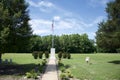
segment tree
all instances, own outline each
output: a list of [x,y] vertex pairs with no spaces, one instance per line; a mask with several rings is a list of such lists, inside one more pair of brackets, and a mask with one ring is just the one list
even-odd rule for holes
[[61,51],[63,52],[67,52],[67,48],[69,45],[69,36],[67,35],[62,35],[60,38]]
[[[8,37],[9,32],[9,28],[5,28],[3,27],[8,26],[10,25],[5,25],[5,21],[9,20],[8,19],[8,10],[6,9],[4,9],[3,4],[1,2],[0,0],[0,17],[1,15],[0,20],[0,60],[1,62],[2,53],[4,52],[5,48],[4,49],[5,45],[3,45],[7,43],[6,40],[7,35]],[[3,26],[3,24],[4,24],[4,25]]]
[[72,45],[71,43],[71,48],[70,52],[81,53],[82,52],[81,49],[82,48],[81,45],[81,35],[77,34],[72,34],[71,37],[71,41]]
[[104,22],[99,23],[99,28],[97,32],[96,33],[96,38],[98,50],[102,52],[117,52],[117,49],[120,49],[120,0],[116,0],[109,2],[107,5],[106,11],[108,15],[108,17],[107,21],[102,21]]
[[88,39],[88,35],[87,34],[83,34],[82,36],[81,34],[81,51],[85,53],[91,53],[95,51],[94,40],[92,40]]
[[60,37],[58,36],[54,36],[54,45],[56,53],[57,53],[62,50],[59,49],[61,49],[60,42]]
[[[24,1],[26,0],[0,0],[0,27],[0,54],[2,54],[2,52],[26,52],[30,50],[28,48],[30,40],[32,34],[32,30],[29,24],[28,23],[29,19],[30,20],[28,13],[28,8],[27,10],[28,4]],[[1,59],[1,55],[0,57]]]
[[42,43],[43,45],[42,38],[41,36],[33,35],[31,39],[31,49],[32,53],[34,51],[42,51],[42,48],[43,47]]
[[52,41],[51,43],[52,39],[52,36],[51,35],[49,36],[43,36],[42,39],[43,46],[41,47],[44,49],[42,49],[45,53],[45,51],[49,51],[52,45]]

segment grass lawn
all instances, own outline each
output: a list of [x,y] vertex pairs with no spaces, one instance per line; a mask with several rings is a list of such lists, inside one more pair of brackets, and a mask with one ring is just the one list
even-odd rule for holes
[[[73,75],[77,78],[81,80],[120,80],[120,54],[72,54],[72,59],[62,59],[62,63],[68,68],[71,70]],[[32,69],[39,63],[41,63],[42,60],[40,59],[35,60],[31,54],[7,54],[7,53],[2,56],[2,58],[3,60],[8,59],[12,58],[11,59],[13,60],[13,64],[12,65],[16,65],[11,67],[11,65],[12,64],[6,65],[4,73],[2,73],[2,66],[4,66],[0,64],[0,77],[7,76],[14,76],[15,75],[19,76],[17,75],[23,76],[26,72],[31,70]],[[87,64],[85,61],[85,59],[88,55],[90,58],[90,63],[92,64]]]
[[12,58],[10,59],[12,59],[14,63],[19,64],[37,64],[41,62],[41,59],[34,59],[32,55],[33,54],[24,54],[20,53],[22,54],[18,53],[10,54],[12,53],[5,53],[7,54],[3,54],[2,57],[3,60],[8,59]]
[[30,71],[36,67],[38,63],[39,64],[40,63],[41,65],[42,60],[40,59],[34,59],[32,55],[33,54],[25,54],[13,53],[15,54],[9,53],[4,54],[2,55],[2,59],[4,62],[6,58],[7,59],[10,61],[11,58],[13,63],[11,65],[10,63],[6,64],[0,64],[0,80],[1,80],[1,77],[4,77],[4,79],[7,75],[8,77],[11,76],[17,78],[21,76],[25,76],[25,73]]
[[[81,80],[120,80],[120,54],[72,54],[72,59],[62,59],[62,63],[69,68],[74,76]],[[85,61],[85,59],[87,56],[90,57],[90,64],[87,64]]]

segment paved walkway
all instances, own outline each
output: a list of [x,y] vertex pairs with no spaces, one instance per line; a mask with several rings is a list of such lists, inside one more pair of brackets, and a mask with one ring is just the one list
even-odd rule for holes
[[47,65],[44,75],[42,76],[42,80],[58,80],[58,76],[57,71],[55,59],[50,59]]

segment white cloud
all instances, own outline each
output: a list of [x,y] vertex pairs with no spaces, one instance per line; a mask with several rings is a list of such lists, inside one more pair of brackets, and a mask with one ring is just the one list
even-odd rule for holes
[[109,2],[111,1],[115,1],[113,0],[101,0],[101,4],[105,5]]
[[47,27],[52,23],[50,21],[41,19],[32,19],[34,20],[30,20],[30,25],[31,23],[32,27],[36,29],[37,28],[38,29],[40,27],[44,27],[42,28]]
[[44,1],[42,1],[38,3],[39,6],[42,7],[40,6],[47,7],[54,7],[54,5],[50,2]]
[[89,38],[92,39],[94,39],[96,35],[96,33],[94,32],[85,32],[87,33]]
[[112,0],[87,0],[90,1],[89,4],[89,5],[93,7],[100,6],[105,6],[107,2],[108,4],[108,2]]
[[47,20],[37,19],[32,19],[34,20],[30,20],[30,22],[29,22],[33,30],[33,34],[39,34],[37,35],[45,34],[49,34],[50,32],[51,26],[51,22]]
[[31,6],[36,7],[50,7],[48,8],[53,7],[54,7],[54,4],[50,2],[46,1],[34,2],[31,0],[27,0],[27,1]]
[[70,17],[66,18],[62,18],[58,20],[60,21],[55,21],[55,26],[54,24],[55,28],[55,29],[63,31],[61,30],[68,30],[66,29],[70,30],[74,30],[72,29],[76,30],[74,29],[78,30],[79,29],[81,31],[83,31],[83,26],[80,25],[82,24],[80,24],[78,19],[72,18],[68,18]]
[[38,35],[45,34],[50,34],[50,31],[48,30],[36,30],[32,33],[35,34],[40,34]]
[[60,16],[54,16],[54,18],[52,18],[56,21],[59,21],[60,20]]
[[38,7],[38,5],[34,2],[30,0],[26,0],[30,5],[34,7]]
[[104,16],[100,16],[98,17],[91,23],[85,26],[90,27],[92,27],[99,23],[100,22],[104,19],[106,18]]
[[55,6],[53,3],[46,1],[33,2],[32,0],[27,0],[27,1],[30,5],[31,6],[36,7],[40,9],[40,11],[45,12],[50,12],[50,10],[51,10],[56,7]]
[[60,21],[55,25],[57,26],[58,25],[57,29],[68,29],[73,27],[73,24],[67,21]]

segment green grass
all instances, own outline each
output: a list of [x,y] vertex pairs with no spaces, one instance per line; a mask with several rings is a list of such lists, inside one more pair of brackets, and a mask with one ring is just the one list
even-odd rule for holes
[[[4,63],[0,64],[0,80],[1,80],[1,77],[5,77],[4,78],[7,76],[10,77],[8,76],[16,77],[17,78],[21,76],[25,76],[25,73],[28,72],[29,72],[33,69],[35,69],[35,67],[39,64],[41,64],[42,60],[40,59],[34,59],[32,55],[33,54],[27,54],[13,53],[7,53],[2,55],[2,59],[4,62],[6,58],[7,59],[10,61],[11,58],[13,62],[11,65],[10,63],[6,64]],[[40,68],[41,71],[42,67],[42,65]]]
[[[120,80],[120,54],[72,54],[72,59],[62,59],[62,63],[66,66],[71,70],[73,75],[77,78],[81,80]],[[87,64],[85,61],[85,59],[88,55],[90,58],[90,64]]]
[[37,60],[33,58],[32,54],[25,54],[15,53],[13,54],[9,53],[5,53],[7,54],[3,54],[2,57],[3,60],[8,59],[12,59],[13,62],[17,64],[37,64],[41,62],[40,58],[39,60],[38,58]]

